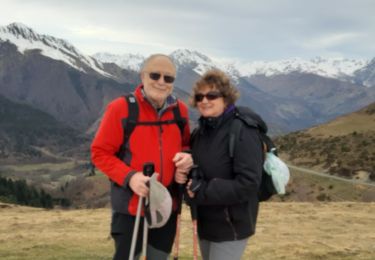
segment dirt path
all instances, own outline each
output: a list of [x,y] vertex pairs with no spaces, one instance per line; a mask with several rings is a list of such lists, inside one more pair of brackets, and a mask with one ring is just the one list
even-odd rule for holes
[[320,172],[304,168],[288,164],[287,164],[290,169],[295,169],[308,174],[311,174],[323,177],[329,178],[346,182],[354,184],[359,184],[367,186],[375,187],[375,183],[366,182],[364,181],[347,179],[345,178],[332,175],[325,173]]

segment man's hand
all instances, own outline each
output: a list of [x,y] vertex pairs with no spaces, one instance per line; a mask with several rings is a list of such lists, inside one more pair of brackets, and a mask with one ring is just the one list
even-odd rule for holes
[[133,192],[139,196],[144,197],[146,197],[147,196],[149,192],[149,187],[147,186],[148,180],[149,182],[150,177],[144,175],[143,172],[137,172],[130,178],[129,185]]
[[181,171],[177,169],[176,168],[175,177],[175,181],[179,184],[185,184],[187,180],[187,176],[189,174],[184,171]]
[[175,166],[180,172],[184,172],[188,173],[192,167],[193,166],[193,162],[192,155],[188,153],[183,152],[179,152],[177,153],[176,153],[173,159],[174,164],[175,162]]
[[187,176],[189,172],[193,165],[193,160],[191,154],[182,152],[178,152],[180,153],[176,153],[173,159],[173,161],[175,164],[176,169],[175,176],[175,181],[180,184],[185,184],[187,180]]

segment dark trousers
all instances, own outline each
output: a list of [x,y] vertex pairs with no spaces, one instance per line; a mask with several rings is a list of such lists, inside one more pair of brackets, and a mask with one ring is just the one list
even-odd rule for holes
[[[114,212],[112,216],[111,233],[115,243],[115,253],[113,259],[118,260],[128,259],[129,258],[131,243],[135,221],[135,217],[130,215]],[[149,245],[158,250],[164,252],[168,254],[171,252],[173,244],[176,231],[176,213],[172,213],[167,223],[163,227],[159,228],[149,229],[148,234],[148,245]],[[140,255],[142,247],[143,231],[143,217],[141,217],[140,222],[138,233],[136,246],[135,251],[135,255]]]

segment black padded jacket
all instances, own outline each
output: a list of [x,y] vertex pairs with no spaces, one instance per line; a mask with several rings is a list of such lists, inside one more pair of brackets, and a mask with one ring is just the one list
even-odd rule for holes
[[200,188],[197,192],[193,201],[197,205],[198,215],[198,232],[200,239],[203,239],[216,242],[240,240],[248,237],[255,233],[255,228],[258,211],[258,189],[260,185],[263,161],[262,145],[257,128],[243,127],[241,131],[240,140],[236,145],[233,160],[229,155],[229,134],[231,122],[235,119],[233,108],[217,118],[200,118],[198,127],[192,136],[191,145],[194,162],[199,166],[199,170],[202,180],[202,184]]

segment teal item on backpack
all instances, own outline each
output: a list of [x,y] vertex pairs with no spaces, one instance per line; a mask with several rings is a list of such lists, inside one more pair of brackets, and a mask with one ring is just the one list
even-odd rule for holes
[[287,184],[289,180],[290,175],[289,170],[286,164],[278,157],[271,151],[266,153],[266,158],[263,167],[266,172],[271,176],[273,184],[278,194],[282,195],[285,194],[285,189]]

